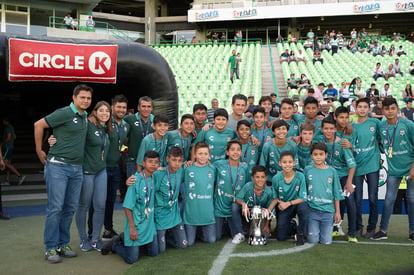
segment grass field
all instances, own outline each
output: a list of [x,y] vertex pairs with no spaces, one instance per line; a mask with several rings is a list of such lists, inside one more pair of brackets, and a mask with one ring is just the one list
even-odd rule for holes
[[[78,245],[79,239],[75,224],[72,225],[72,238],[71,245],[80,255],[75,259],[64,259],[62,263],[54,265],[48,264],[43,257],[43,216],[32,216],[34,217],[15,218],[8,221],[0,221],[0,252],[0,274],[152,274],[207,274],[211,269],[211,274],[218,274],[217,269],[224,274],[395,274],[399,271],[406,270],[410,268],[414,269],[414,244],[408,241],[407,226],[407,216],[393,216],[390,223],[389,239],[380,243],[361,238],[359,244],[350,244],[345,241],[345,237],[335,238],[335,243],[329,246],[319,245],[304,247],[302,251],[295,251],[294,241],[280,242],[271,239],[267,246],[259,247],[252,247],[245,243],[235,246],[230,243],[226,237],[217,243],[210,245],[198,242],[192,247],[181,251],[170,248],[164,253],[156,257],[142,257],[139,262],[133,265],[126,265],[121,258],[114,254],[103,256],[96,251],[88,252],[81,252]],[[122,229],[122,211],[115,211],[115,229]]]

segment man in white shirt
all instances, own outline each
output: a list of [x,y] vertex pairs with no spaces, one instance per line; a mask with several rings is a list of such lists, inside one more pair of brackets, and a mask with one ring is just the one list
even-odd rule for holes
[[395,61],[393,65],[393,68],[395,72],[395,74],[400,74],[402,76],[404,75],[402,71],[401,73],[400,62],[399,64],[399,59],[397,59],[399,58],[395,59]]
[[383,99],[387,97],[392,97],[392,92],[389,88],[389,84],[387,82],[384,86],[384,88],[381,92],[381,99]]
[[393,67],[393,64],[389,64],[388,68],[385,71],[385,80],[387,80],[391,77],[395,77],[395,71]]
[[306,64],[306,56],[302,51],[300,48],[298,51],[297,57],[296,55],[297,59],[298,64],[301,60],[302,61]]
[[373,77],[376,81],[379,77],[384,77],[384,72],[381,66],[381,64],[379,61],[374,68],[373,71]]

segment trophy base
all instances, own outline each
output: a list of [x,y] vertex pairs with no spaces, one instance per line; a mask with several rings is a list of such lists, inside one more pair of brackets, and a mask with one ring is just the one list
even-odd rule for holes
[[266,239],[262,236],[250,236],[248,240],[249,245],[256,246],[266,245],[267,243]]

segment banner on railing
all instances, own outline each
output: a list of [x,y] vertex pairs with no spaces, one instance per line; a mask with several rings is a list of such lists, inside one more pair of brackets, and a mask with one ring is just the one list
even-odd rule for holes
[[118,46],[114,45],[71,44],[65,43],[39,41],[9,38],[9,81],[79,81],[105,83],[116,83],[116,73]]

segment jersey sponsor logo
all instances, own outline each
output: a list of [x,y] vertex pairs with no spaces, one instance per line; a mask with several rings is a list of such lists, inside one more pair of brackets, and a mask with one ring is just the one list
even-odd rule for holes
[[99,131],[95,131],[94,134],[99,137],[100,136]]
[[270,152],[269,155],[270,157],[274,157],[274,152]]
[[189,188],[191,189],[195,187],[195,183],[193,182],[189,182]]
[[77,118],[75,118],[77,117],[73,118],[73,123],[77,124],[78,122]]
[[105,83],[116,83],[116,69],[118,49],[118,45],[96,45],[80,44],[62,43],[9,38],[9,81],[81,81]]
[[210,136],[207,138],[211,141],[214,141],[214,136]]
[[220,185],[224,185],[225,181],[224,180],[220,180],[219,183]]
[[240,181],[243,181],[244,180],[244,176],[243,172],[240,176]]
[[312,175],[308,175],[308,180],[312,180]]
[[212,187],[212,185],[210,184],[208,184],[207,189],[211,189]]
[[220,196],[224,194],[224,191],[218,188],[217,191],[218,195]]
[[190,193],[189,192],[189,197],[192,201],[195,197],[196,199],[196,194]]
[[227,171],[223,170],[219,173],[223,176],[226,176],[226,172]]
[[190,172],[188,175],[192,178],[194,178],[194,172]]
[[139,124],[139,121],[135,121],[134,124],[135,126],[139,126],[140,122]]

